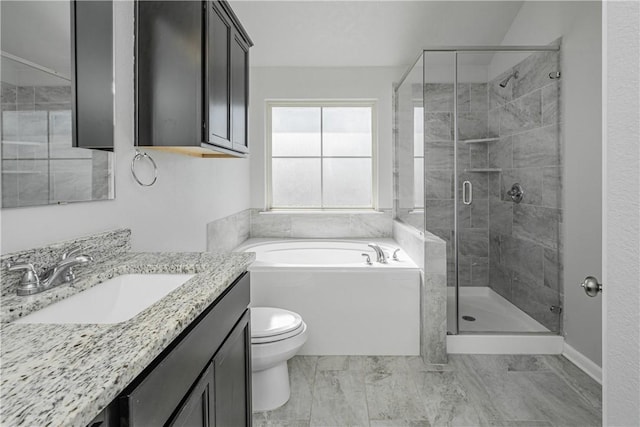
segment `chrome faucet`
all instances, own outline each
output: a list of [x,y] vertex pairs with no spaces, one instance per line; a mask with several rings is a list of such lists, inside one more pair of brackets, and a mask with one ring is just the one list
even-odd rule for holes
[[380,247],[378,244],[374,243],[369,243],[368,246],[372,248],[376,253],[377,260],[376,260],[378,263],[387,264],[387,257],[385,253]]
[[80,249],[75,248],[62,255],[61,259],[58,263],[43,274],[43,278],[39,277],[33,265],[29,263],[17,264],[8,264],[6,268],[10,271],[25,270],[17,289],[17,295],[24,296],[36,294],[48,290],[61,284],[72,283],[76,277],[72,267],[93,261],[92,257],[88,255],[79,255]]

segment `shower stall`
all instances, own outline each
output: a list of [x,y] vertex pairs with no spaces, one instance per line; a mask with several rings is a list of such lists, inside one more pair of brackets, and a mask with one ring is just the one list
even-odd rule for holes
[[560,41],[548,46],[435,48],[424,50],[395,88],[394,193],[394,214],[396,219],[424,233],[432,233],[447,243],[447,330],[449,335],[489,334],[498,335],[560,335],[562,331],[563,286],[562,279],[562,150],[560,107]]

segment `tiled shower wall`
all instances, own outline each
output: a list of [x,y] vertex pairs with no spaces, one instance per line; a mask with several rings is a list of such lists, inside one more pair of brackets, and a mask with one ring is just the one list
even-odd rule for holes
[[59,201],[101,200],[109,198],[111,178],[110,174],[109,153],[100,151],[72,148],[71,86],[17,86],[2,82],[1,101],[2,114],[0,123],[2,140],[2,207],[9,207],[41,205]]
[[[488,123],[490,132],[500,137],[499,141],[489,144],[488,161],[490,167],[501,168],[503,173],[490,175],[489,220],[489,286],[552,331],[561,331],[561,316],[551,310],[551,306],[561,306],[563,294],[562,273],[562,155],[559,107],[560,80],[549,79],[549,73],[559,71],[559,52],[539,52],[531,55],[490,82]],[[523,186],[525,194],[521,204],[513,203],[507,193],[512,184],[517,182]],[[519,70],[519,77],[502,90],[497,83],[514,71]]]
[[[486,144],[468,143],[464,141],[488,137],[488,102],[486,83],[458,83],[458,168],[459,189],[465,179],[473,184],[473,204],[468,206],[459,203],[458,211],[459,245],[459,282],[461,286],[487,286],[489,278],[489,261],[488,236],[489,214],[488,191],[488,174],[467,172],[465,170],[476,168],[486,168],[488,161],[488,149]],[[454,119],[453,84],[428,83],[424,84],[425,131],[425,141],[426,229],[445,240],[447,244],[447,276],[448,286],[455,286],[455,254],[451,243],[454,229],[454,167],[453,139]]]

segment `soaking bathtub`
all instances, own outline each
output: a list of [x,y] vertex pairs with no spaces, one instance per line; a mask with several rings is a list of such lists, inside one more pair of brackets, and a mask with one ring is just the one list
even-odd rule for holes
[[[301,315],[308,327],[308,341],[298,354],[309,355],[418,355],[420,342],[420,270],[401,249],[398,253],[398,262],[390,258],[388,264],[377,263],[374,250],[366,245],[371,241],[360,240],[258,239],[246,240],[236,251],[256,252],[256,260],[249,268],[251,275],[251,305],[279,307],[297,312]],[[389,255],[399,246],[391,239],[372,239]],[[368,254],[373,264],[367,265],[363,253]]]

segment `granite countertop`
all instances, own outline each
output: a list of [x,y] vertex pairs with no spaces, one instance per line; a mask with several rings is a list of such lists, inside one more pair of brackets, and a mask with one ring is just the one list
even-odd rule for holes
[[[0,311],[1,366],[0,371],[0,425],[23,426],[85,426],[155,359],[171,342],[245,270],[255,257],[253,253],[212,254],[208,253],[138,253],[126,252],[106,261],[78,269],[78,278],[73,285],[66,285],[31,297],[3,296]],[[116,324],[13,324],[8,322],[115,276],[132,273],[183,273],[196,275],[186,283],[128,321]]]

